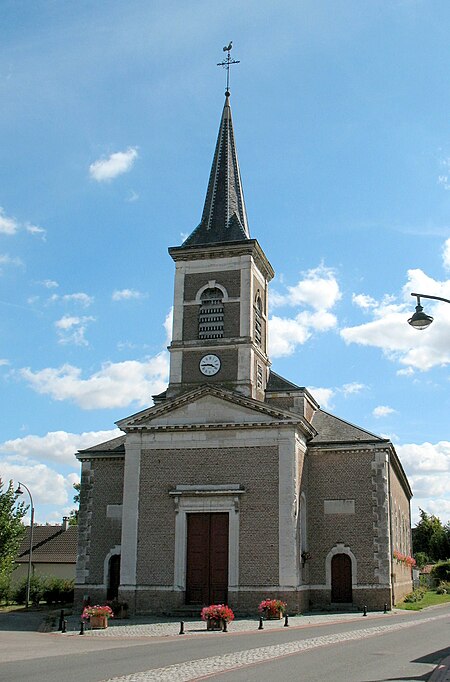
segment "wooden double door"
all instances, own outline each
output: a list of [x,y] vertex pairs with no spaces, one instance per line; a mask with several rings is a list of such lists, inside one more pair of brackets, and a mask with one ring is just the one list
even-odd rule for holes
[[187,515],[187,560],[186,583],[186,604],[199,604],[206,605],[220,603],[227,604],[228,578],[229,514],[218,512],[216,513],[192,513]]

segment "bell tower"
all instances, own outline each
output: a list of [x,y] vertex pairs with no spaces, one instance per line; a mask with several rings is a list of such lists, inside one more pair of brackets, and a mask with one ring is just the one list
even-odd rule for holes
[[176,264],[174,296],[173,336],[170,347],[170,379],[166,397],[173,397],[197,385],[214,383],[256,399],[263,400],[270,366],[267,350],[268,285],[275,273],[258,242],[250,236],[234,136],[229,90],[227,89],[201,222],[181,246],[169,248],[169,252]]

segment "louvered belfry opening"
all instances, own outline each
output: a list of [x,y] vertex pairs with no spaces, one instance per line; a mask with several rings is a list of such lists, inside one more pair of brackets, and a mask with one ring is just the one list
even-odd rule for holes
[[257,295],[255,306],[255,341],[257,345],[261,347],[262,343],[262,303],[261,298]]
[[201,294],[201,303],[199,313],[199,339],[215,339],[223,337],[224,323],[223,292],[217,288],[208,288]]

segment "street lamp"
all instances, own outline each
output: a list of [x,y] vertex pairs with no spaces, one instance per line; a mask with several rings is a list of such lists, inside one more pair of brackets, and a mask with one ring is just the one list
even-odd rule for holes
[[33,536],[34,518],[34,508],[33,501],[31,493],[29,489],[24,483],[18,482],[19,484],[17,489],[15,492],[16,495],[22,495],[23,493],[21,486],[25,488],[29,495],[31,504],[30,532],[29,558],[28,563],[27,584],[26,595],[26,609],[29,609],[30,595],[31,572],[32,562]]
[[441,301],[445,302],[450,303],[450,300],[442,297],[436,296],[427,295],[416,293],[411,293],[412,296],[416,296],[417,298],[416,312],[408,319],[408,323],[414,328],[420,330],[426,329],[433,321],[433,317],[430,316],[423,312],[423,308],[420,302],[420,298],[423,298]]

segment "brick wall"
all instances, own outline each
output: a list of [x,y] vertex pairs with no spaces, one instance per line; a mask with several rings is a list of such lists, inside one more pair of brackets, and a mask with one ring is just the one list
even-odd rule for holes
[[[309,484],[308,507],[308,527],[309,549],[313,557],[309,564],[309,579],[312,584],[326,584],[326,558],[331,549],[338,543],[342,543],[350,548],[357,560],[357,574],[359,583],[371,584],[379,581],[375,573],[377,566],[374,554],[377,535],[374,525],[372,490],[372,471],[371,466],[373,455],[371,451],[356,450],[334,451],[318,451],[310,450],[308,480]],[[325,499],[334,500],[354,499],[355,503],[355,514],[324,514],[324,503]]]
[[200,288],[208,284],[209,281],[214,280],[226,289],[229,298],[240,298],[240,270],[231,270],[229,271],[212,271],[205,274],[201,273],[189,274],[185,274],[184,285],[184,301],[191,301],[195,300],[196,295]]
[[[176,485],[191,484],[238,484],[244,487],[246,493],[240,496],[240,511],[239,580],[241,585],[276,584],[278,579],[278,449],[274,446],[262,447],[229,447],[210,449],[143,450],[141,464],[141,479],[138,540],[138,584],[163,585],[173,585],[175,526],[175,514],[174,501],[168,494]],[[261,542],[261,552],[258,537]]]
[[87,583],[103,583],[104,577],[104,560],[106,556],[113,547],[121,544],[121,524],[116,520],[107,518],[107,504],[122,504],[122,498],[124,467],[124,459],[102,459],[92,461],[92,476],[89,491],[81,489],[81,497],[80,502],[84,503],[84,497],[88,492],[91,497],[90,542]]

